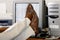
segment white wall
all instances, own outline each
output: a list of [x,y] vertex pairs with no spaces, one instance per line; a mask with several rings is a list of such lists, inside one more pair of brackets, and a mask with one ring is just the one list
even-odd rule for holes
[[12,13],[12,6],[13,0],[0,0],[0,3],[4,3],[2,2],[6,3],[7,7],[7,12],[10,13],[8,12]]

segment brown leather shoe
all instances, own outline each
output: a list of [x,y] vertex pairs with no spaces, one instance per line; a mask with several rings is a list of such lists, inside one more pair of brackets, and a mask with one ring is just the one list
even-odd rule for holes
[[26,15],[25,17],[29,18],[31,21],[30,25],[37,35],[39,33],[38,26],[39,20],[37,15],[32,5],[30,3],[27,8]]
[[31,4],[29,4],[27,8],[26,15],[25,17],[29,18],[31,21],[33,16],[32,10],[33,12],[33,8]]

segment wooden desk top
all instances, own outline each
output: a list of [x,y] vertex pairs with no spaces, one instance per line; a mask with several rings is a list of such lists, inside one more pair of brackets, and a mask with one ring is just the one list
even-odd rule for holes
[[29,38],[26,40],[60,40],[60,39],[49,39],[37,38]]
[[3,27],[1,28],[0,29],[0,33],[6,30],[8,27]]
[[36,38],[29,38],[26,40],[44,40],[46,39]]

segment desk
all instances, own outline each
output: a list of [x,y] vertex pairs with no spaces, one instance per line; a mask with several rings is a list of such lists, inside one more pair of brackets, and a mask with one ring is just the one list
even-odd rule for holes
[[36,38],[29,38],[26,40],[44,40],[46,39]]
[[60,40],[60,39],[48,39],[36,38],[29,38],[26,40]]
[[0,33],[6,30],[8,27],[1,27],[0,29]]

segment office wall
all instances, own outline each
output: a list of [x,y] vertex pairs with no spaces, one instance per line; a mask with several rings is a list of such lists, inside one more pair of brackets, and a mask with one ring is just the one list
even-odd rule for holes
[[7,12],[10,13],[12,13],[12,6],[13,0],[0,0],[0,3],[6,3]]

